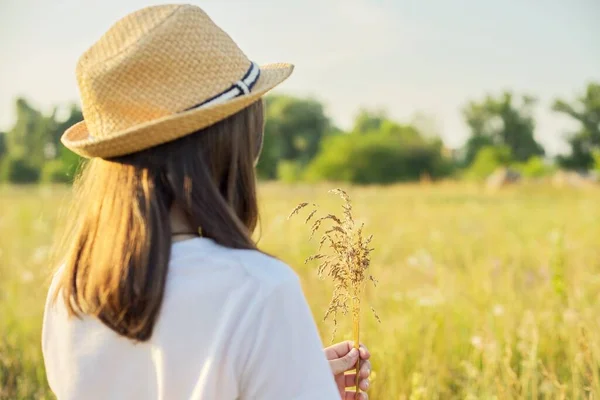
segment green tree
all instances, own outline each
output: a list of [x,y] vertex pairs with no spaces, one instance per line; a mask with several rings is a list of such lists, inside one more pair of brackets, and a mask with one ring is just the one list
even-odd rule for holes
[[464,148],[465,153],[464,156],[464,160],[462,160],[462,167],[466,167],[472,165],[478,153],[483,149],[487,147],[494,146],[494,143],[492,138],[486,135],[473,135],[468,138]]
[[51,114],[46,115],[29,104],[25,99],[20,98],[15,101],[16,121],[13,127],[5,134],[0,136],[0,159],[2,152],[6,152],[5,162],[2,163],[2,174],[5,180],[17,183],[30,183],[32,179],[37,179],[41,175],[45,180],[60,181],[68,181],[72,179],[76,170],[80,163],[80,157],[68,150],[59,142],[64,130],[83,119],[82,113],[77,106],[72,104],[65,119],[58,119],[58,111],[56,107]]
[[600,150],[597,150],[593,152],[593,158],[594,162],[593,166],[593,170],[600,178]]
[[25,99],[20,98],[15,101],[16,115],[16,121],[14,126],[7,133],[7,146],[9,154],[15,159],[21,159],[32,168],[40,170],[46,159],[52,158],[55,154],[48,154],[52,140],[51,133],[56,130],[56,123],[54,114],[46,116],[29,104]]
[[317,153],[322,139],[330,128],[330,122],[324,113],[323,105],[314,99],[302,99],[289,96],[269,96],[266,100],[266,118],[265,133],[263,151],[257,167],[259,174],[262,178],[273,179],[277,177],[277,165],[281,160],[294,162],[301,166],[307,165]]
[[[371,134],[382,134],[394,140],[401,141],[406,143],[413,142],[420,142],[424,140],[421,132],[411,125],[403,125],[391,120],[383,120],[379,125],[378,131],[371,131]],[[437,140],[437,137],[432,139]]]
[[559,99],[554,102],[553,109],[554,111],[568,115],[581,124],[579,130],[569,135],[568,142],[571,148],[570,154],[558,157],[558,161],[564,168],[586,170],[592,168],[594,164],[593,152],[600,149],[600,83],[589,83],[584,93],[571,103]]
[[[55,124],[55,130],[51,134],[51,141],[57,145],[60,145],[60,139],[65,131],[72,126],[77,123],[83,120],[83,115],[81,109],[75,104],[71,104],[69,107],[68,114],[66,118],[62,120],[57,120]],[[52,115],[56,115],[56,109]]]
[[[71,182],[75,176],[77,170],[83,161],[81,157],[75,153],[69,150],[60,143],[60,138],[67,129],[76,123],[83,120],[83,116],[81,111],[78,106],[74,104],[70,106],[69,113],[66,119],[56,122],[55,129],[51,134],[52,142],[56,149],[57,157],[60,163],[55,163],[54,169],[61,172],[54,172],[59,176],[53,180],[55,181],[64,182]],[[60,177],[64,174],[64,178]]]
[[71,170],[69,165],[65,165],[63,161],[59,159],[55,159],[48,162],[44,165],[41,171],[40,176],[40,181],[44,183],[71,183],[73,180],[73,174]]
[[467,177],[469,178],[478,180],[487,178],[491,174],[499,167],[508,167],[513,161],[511,150],[508,146],[486,146],[479,150],[473,162],[467,171]]
[[471,164],[481,148],[492,145],[507,146],[510,150],[515,160],[520,161],[526,161],[532,156],[544,154],[544,148],[534,139],[535,122],[533,116],[533,108],[535,101],[531,96],[522,96],[518,100],[511,92],[506,92],[496,98],[488,95],[482,101],[469,103],[463,110],[465,120],[471,131],[471,136],[466,144],[466,165]]
[[7,153],[6,134],[5,132],[0,132],[0,162],[6,154]]
[[366,109],[361,109],[355,118],[351,135],[363,135],[382,134],[398,140],[409,141],[419,141],[423,139],[421,131],[411,124],[405,125],[389,119],[384,111],[370,111]]
[[386,112],[382,110],[369,110],[364,108],[360,109],[355,118],[354,123],[352,130],[353,133],[361,134],[365,134],[380,131],[382,126],[388,119]]
[[0,164],[0,182],[9,182],[19,184],[24,184],[35,183],[39,178],[39,170],[32,167],[28,161],[22,157],[17,157],[10,155],[4,158]]

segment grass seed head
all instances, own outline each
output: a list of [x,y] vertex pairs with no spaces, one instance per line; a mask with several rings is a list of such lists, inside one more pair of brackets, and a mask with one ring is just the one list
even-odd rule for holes
[[305,207],[309,205],[310,204],[305,202],[300,204],[292,211],[288,217],[288,219],[292,218],[293,216],[297,214]]
[[[309,257],[305,262],[319,260],[318,271],[320,277],[327,276],[333,281],[334,289],[330,303],[325,313],[325,319],[332,317],[334,325],[333,336],[337,330],[337,314],[346,314],[352,309],[353,320],[356,326],[360,313],[360,303],[364,286],[367,279],[375,284],[376,280],[365,272],[370,267],[370,253],[374,250],[368,247],[372,239],[372,235],[365,238],[363,234],[364,224],[357,225],[352,214],[353,210],[350,198],[346,192],[340,189],[334,189],[329,192],[340,196],[343,201],[343,219],[334,214],[327,214],[314,220],[311,226],[310,238],[320,234],[319,247],[317,253]],[[290,217],[297,214],[310,203],[302,203],[293,210]],[[315,209],[311,211],[305,222],[310,222],[318,211],[315,204]],[[380,320],[375,311],[371,308],[377,320]]]
[[306,220],[305,223],[308,223],[317,212],[318,210],[315,208],[309,215]]

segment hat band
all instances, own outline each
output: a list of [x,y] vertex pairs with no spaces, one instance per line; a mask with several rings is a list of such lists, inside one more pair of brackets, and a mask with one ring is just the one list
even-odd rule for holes
[[260,75],[260,68],[256,63],[252,62],[248,70],[242,79],[236,82],[224,91],[200,103],[185,110],[186,111],[198,108],[204,108],[216,104],[220,104],[239,96],[250,93],[252,88],[258,80]]

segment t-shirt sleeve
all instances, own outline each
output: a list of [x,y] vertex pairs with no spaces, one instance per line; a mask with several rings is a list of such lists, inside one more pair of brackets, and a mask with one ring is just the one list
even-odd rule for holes
[[298,278],[296,276],[280,284],[264,299],[254,315],[253,322],[245,333],[244,341],[248,351],[241,377],[240,388],[241,400],[261,399],[266,400],[340,400],[328,362],[325,357],[321,341],[313,318],[301,288]]

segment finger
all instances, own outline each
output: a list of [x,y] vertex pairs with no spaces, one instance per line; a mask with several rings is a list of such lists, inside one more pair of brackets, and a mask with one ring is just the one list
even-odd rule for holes
[[361,363],[361,365],[359,373],[360,378],[368,378],[371,372],[371,365],[370,361],[365,361]]
[[359,384],[359,388],[364,391],[366,391],[369,389],[370,383],[369,379],[362,379]]
[[[345,375],[345,381],[344,383],[346,388],[351,387],[355,387],[356,383],[356,374],[348,374],[350,375]],[[364,378],[366,379],[362,379],[359,383],[359,388],[362,390],[367,391],[370,385],[370,383],[369,379]]]
[[351,391],[346,391],[345,394],[344,400],[368,400],[368,394],[363,392],[359,393],[358,393]]
[[[371,370],[370,369],[370,364],[367,360],[363,366],[362,364],[359,374],[361,381],[361,382],[366,380],[367,382],[370,375]],[[345,387],[350,387],[355,386],[356,378],[356,374],[354,373],[350,373],[352,374],[346,374],[345,377]],[[361,389],[363,389],[362,387],[361,385]]]
[[358,353],[359,353],[356,349],[352,349],[352,350],[342,357],[329,361],[331,369],[334,375],[336,375],[347,371],[353,368],[358,360]]
[[344,388],[345,387],[354,387],[356,383],[356,374],[348,374],[344,376],[345,382]]
[[327,359],[331,360],[342,357],[348,353],[353,347],[353,342],[349,341],[345,341],[333,345],[328,347],[324,349]]
[[361,344],[359,349],[360,353],[360,356],[362,360],[367,360],[369,359],[371,355],[367,348],[362,344]]
[[[361,343],[359,347],[360,355],[362,360],[365,360],[369,359],[371,355],[369,351],[365,345]],[[350,341],[351,342],[348,342],[350,347],[354,347],[354,342]]]

